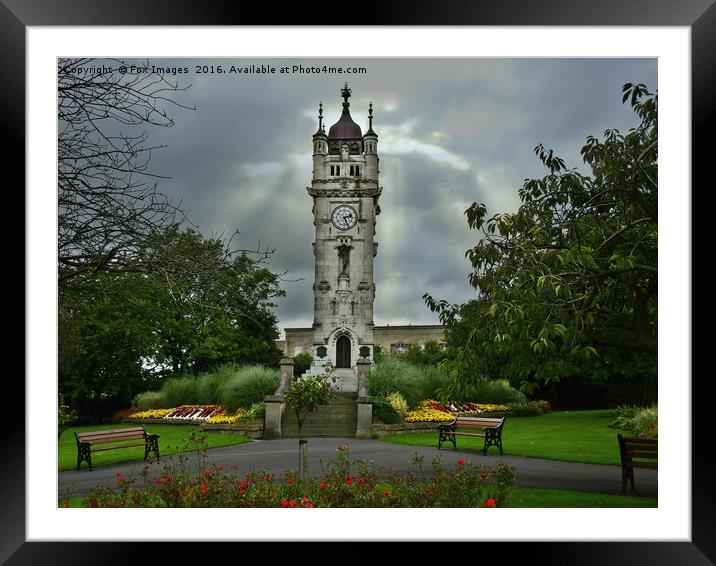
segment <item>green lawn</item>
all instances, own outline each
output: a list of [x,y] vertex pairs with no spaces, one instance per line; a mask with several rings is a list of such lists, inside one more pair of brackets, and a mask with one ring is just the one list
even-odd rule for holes
[[[159,434],[159,444],[160,456],[170,455],[192,449],[188,445],[188,439],[191,429],[198,429],[197,425],[158,425],[144,425],[149,434]],[[77,445],[74,435],[74,431],[81,432],[136,426],[127,424],[112,424],[108,425],[83,426],[75,427],[64,431],[60,439],[58,454],[58,467],[59,471],[76,469],[77,457]],[[144,461],[144,446],[139,446],[92,453],[92,461],[93,467],[102,466],[131,461]],[[245,435],[208,431],[206,435],[209,448],[243,444],[251,440]],[[87,463],[83,462],[80,469],[86,469]],[[155,457],[151,453],[150,458]]]
[[[656,498],[650,498],[569,491],[549,489],[518,487],[512,487],[508,499],[508,507],[515,508],[648,508],[654,508],[658,507]],[[83,507],[81,498],[74,498],[67,500],[61,500],[58,506],[62,507],[66,504],[72,508]]]
[[600,508],[641,507],[654,508],[658,507],[657,499],[642,497],[615,495],[538,488],[512,487],[507,498],[508,507],[517,508]]
[[[620,457],[616,435],[620,432],[631,437],[630,432],[608,427],[614,420],[611,410],[590,410],[588,411],[560,411],[534,417],[508,417],[503,428],[503,450],[506,455],[516,455],[549,459],[601,464],[620,465]],[[438,433],[436,432],[413,433],[385,436],[381,440],[398,444],[428,446],[437,447]],[[456,442],[459,450],[472,451],[481,451],[485,439],[474,437],[458,436]],[[443,443],[442,448],[447,451],[453,450],[452,445]],[[498,453],[497,448],[491,447],[488,453]]]

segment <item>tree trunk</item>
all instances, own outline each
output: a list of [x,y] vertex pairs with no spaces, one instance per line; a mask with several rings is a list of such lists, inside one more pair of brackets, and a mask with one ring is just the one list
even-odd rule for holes
[[299,477],[303,486],[304,497],[308,497],[310,493],[310,480],[309,471],[308,448],[308,440],[301,438],[299,441]]

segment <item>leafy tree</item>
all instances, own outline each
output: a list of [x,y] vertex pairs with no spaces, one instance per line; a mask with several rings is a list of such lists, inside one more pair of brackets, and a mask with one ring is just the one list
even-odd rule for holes
[[310,489],[310,480],[308,458],[308,441],[302,435],[302,428],[307,416],[321,406],[327,405],[334,397],[335,391],[327,376],[307,376],[293,382],[284,395],[285,402],[296,413],[299,435],[299,474],[304,487],[305,496],[309,495]]
[[446,352],[435,340],[429,340],[422,345],[416,344],[411,344],[407,352],[403,355],[403,359],[407,362],[415,365],[437,367],[440,362],[446,357]]
[[482,239],[465,253],[473,268],[468,281],[478,292],[478,299],[456,306],[425,295],[424,300],[447,327],[448,342],[459,347],[451,368],[464,384],[491,377],[519,378],[525,391],[539,384],[582,373],[603,380],[622,371],[636,372],[655,383],[656,376],[658,263],[657,242],[658,191],[657,180],[657,97],[643,85],[626,84],[623,88],[623,102],[629,102],[640,123],[625,135],[614,129],[605,130],[602,141],[590,135],[580,152],[592,175],[567,168],[563,160],[539,144],[534,152],[550,172],[541,179],[527,179],[519,192],[522,204],[516,212],[488,216],[485,204],[474,203],[466,212],[469,227],[482,231]]
[[[277,365],[282,353],[274,344],[278,334],[272,299],[283,294],[278,285],[278,277],[244,254],[228,258],[221,241],[204,238],[192,230],[181,232],[173,227],[161,235],[163,250],[172,260],[160,260],[164,267],[154,273],[100,272],[78,275],[77,282],[89,279],[88,287],[110,290],[88,299],[72,293],[61,293],[59,305],[59,384],[69,403],[84,421],[97,421],[128,405],[138,392],[159,387],[162,376],[203,372],[225,363]],[[175,271],[167,276],[161,271],[171,265]]]

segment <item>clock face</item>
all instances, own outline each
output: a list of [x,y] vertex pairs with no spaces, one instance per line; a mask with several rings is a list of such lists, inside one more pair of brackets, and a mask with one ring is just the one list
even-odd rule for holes
[[346,205],[340,205],[335,208],[331,216],[332,223],[340,230],[347,230],[353,227],[357,222],[357,212],[353,207]]

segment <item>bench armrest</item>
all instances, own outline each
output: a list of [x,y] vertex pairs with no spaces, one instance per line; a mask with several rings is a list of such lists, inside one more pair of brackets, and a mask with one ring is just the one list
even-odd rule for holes
[[439,429],[443,429],[455,431],[455,430],[457,419],[455,419],[451,422],[448,422],[438,423],[438,427]]
[[157,434],[148,434],[147,432],[146,437],[146,439],[149,440],[155,440],[161,437]]

